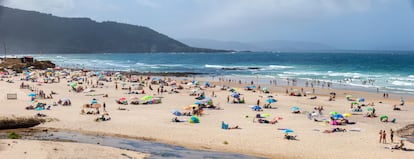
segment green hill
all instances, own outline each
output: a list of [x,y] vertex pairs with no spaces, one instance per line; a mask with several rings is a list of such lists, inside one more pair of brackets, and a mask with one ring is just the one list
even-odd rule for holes
[[102,53],[111,52],[109,53],[125,52],[216,52],[220,50],[207,49],[190,47],[182,43],[167,36],[157,32],[147,27],[113,22],[97,22],[87,18],[65,18],[32,11],[27,11],[0,6],[0,43],[5,43],[7,47],[7,52],[15,54],[20,53]]

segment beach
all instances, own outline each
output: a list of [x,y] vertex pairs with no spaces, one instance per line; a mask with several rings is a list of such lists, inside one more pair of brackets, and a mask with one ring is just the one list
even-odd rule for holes
[[[321,88],[315,88],[315,94],[311,93],[306,96],[290,96],[284,91],[295,92],[313,92],[312,88],[308,87],[261,84],[261,88],[267,87],[270,93],[265,93],[259,88],[255,92],[244,90],[247,81],[238,82],[213,81],[211,77],[193,77],[200,85],[184,83],[192,80],[183,81],[182,77],[157,77],[158,80],[170,78],[169,84],[174,80],[178,85],[182,85],[184,89],[177,89],[178,93],[167,93],[173,88],[169,86],[163,86],[168,92],[158,93],[160,85],[151,83],[152,91],[147,84],[142,85],[146,94],[128,94],[128,88],[134,86],[125,75],[123,80],[115,80],[116,76],[104,76],[105,80],[111,78],[112,82],[100,81],[97,86],[98,76],[70,76],[75,77],[87,78],[91,83],[75,81],[71,79],[60,77],[60,82],[52,83],[43,83],[19,80],[25,76],[20,74],[0,81],[0,85],[2,89],[0,93],[2,106],[1,116],[34,116],[38,113],[44,114],[49,118],[56,119],[36,127],[44,129],[50,128],[68,131],[141,139],[182,146],[193,149],[230,152],[268,158],[336,158],[340,157],[355,158],[409,158],[413,155],[412,151],[391,150],[386,147],[400,143],[400,137],[395,133],[393,144],[389,141],[390,129],[396,130],[414,122],[414,103],[409,98],[405,98],[405,102],[400,111],[393,111],[393,105],[400,103],[400,95],[389,94],[389,98],[383,98],[383,93],[367,92]],[[171,122],[175,116],[170,111],[189,112],[183,108],[194,103],[197,96],[189,96],[194,90],[204,93],[219,109],[204,109],[199,118],[199,123],[181,122]],[[25,107],[31,105],[29,94],[32,90],[19,88],[22,82],[35,90],[43,90],[48,96],[51,91],[55,92],[52,99],[34,99],[49,105],[63,98],[70,98],[71,106],[51,106],[49,110],[26,110]],[[323,106],[322,115],[318,116],[318,120],[329,120],[331,111],[339,114],[352,113],[347,119],[356,124],[335,125],[325,122],[316,122],[307,118],[307,112],[313,112],[315,107]],[[90,103],[94,99],[101,104],[105,103],[105,109],[110,117],[107,121],[96,121],[104,111],[101,106],[99,115],[80,114],[84,104]],[[373,102],[377,117],[373,118],[365,117],[367,106],[362,106],[363,112],[349,112],[352,101],[346,99],[347,95],[352,95],[352,99],[364,98],[365,102],[357,103],[366,105]],[[124,98],[128,101],[133,98],[141,98],[147,95],[151,95],[162,100],[161,104],[148,104],[128,105],[118,104],[114,101]],[[266,103],[269,95],[278,101],[271,103],[272,109],[263,109],[263,111],[252,111],[251,106],[256,105],[259,99],[260,106]],[[230,91],[232,87],[246,102],[242,104],[227,103],[227,98],[233,99]],[[76,92],[70,87],[73,82],[77,83],[75,87],[81,86],[91,88],[93,92]],[[258,123],[257,114],[262,114],[267,117],[263,120],[277,119],[277,123],[273,124]],[[379,143],[379,130],[386,130],[387,144]],[[51,146],[62,143],[17,140],[17,142],[33,142],[38,144]],[[289,135],[295,136],[296,140],[286,140],[283,131],[287,129],[293,130]],[[326,130],[330,130],[334,128],[346,129],[346,132],[322,133]],[[223,121],[231,127],[238,126],[238,129],[221,129]],[[7,93],[17,93],[17,99],[6,99]],[[414,144],[405,141],[405,147],[409,150],[414,149]],[[104,148],[88,145],[88,150],[92,148],[97,153]],[[386,122],[381,122],[379,117],[386,114],[390,121]],[[330,92],[336,92],[335,101],[329,101]],[[300,109],[301,113],[292,113],[291,109],[296,106]],[[189,120],[190,116],[178,116],[177,120]],[[42,154],[33,154],[29,158],[43,158]],[[205,88],[203,82],[208,82],[211,87]],[[66,149],[76,151],[70,144]],[[115,155],[119,155],[120,150],[113,150]],[[118,158],[110,156],[102,156],[99,158]],[[66,157],[66,153],[55,152]],[[225,90],[221,89],[223,84],[227,86]],[[2,142],[9,143],[13,141],[6,140]],[[95,158],[95,156],[88,156],[85,158]],[[316,95],[317,99],[309,99]],[[396,122],[390,122],[394,117]],[[13,83],[5,82],[10,79]]]

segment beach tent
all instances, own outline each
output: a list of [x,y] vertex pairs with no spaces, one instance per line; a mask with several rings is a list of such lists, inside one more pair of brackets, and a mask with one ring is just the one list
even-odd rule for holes
[[358,102],[364,102],[365,100],[365,99],[361,97],[362,98],[358,98]]
[[200,121],[198,117],[196,116],[191,116],[189,120],[189,123],[199,123]]
[[387,115],[384,115],[380,116],[380,121],[388,120],[388,116]]
[[262,89],[264,93],[269,93],[269,91],[267,87],[265,87]]

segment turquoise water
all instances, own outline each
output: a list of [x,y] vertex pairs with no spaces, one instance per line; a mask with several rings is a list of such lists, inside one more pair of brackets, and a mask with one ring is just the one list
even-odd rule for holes
[[71,67],[103,70],[132,71],[171,72],[188,72],[205,73],[217,76],[223,75],[244,77],[276,79],[284,79],[288,78],[292,79],[319,80],[356,86],[360,87],[377,88],[383,91],[414,94],[414,58],[414,53],[405,52],[385,53],[300,53],[302,52],[290,53],[254,52],[233,52],[231,53],[120,53],[90,54],[62,54],[32,55],[34,58],[51,60],[62,67]]

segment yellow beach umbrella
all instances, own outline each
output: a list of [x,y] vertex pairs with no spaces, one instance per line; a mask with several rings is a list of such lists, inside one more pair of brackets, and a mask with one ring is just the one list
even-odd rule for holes
[[345,116],[343,117],[349,117],[353,115],[349,113],[345,113],[341,115]]

